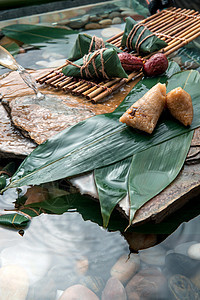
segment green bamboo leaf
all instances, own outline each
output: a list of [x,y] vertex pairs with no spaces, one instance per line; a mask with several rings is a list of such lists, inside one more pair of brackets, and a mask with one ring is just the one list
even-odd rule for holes
[[107,228],[109,221],[112,211],[119,202],[121,200],[127,195],[128,185],[128,180],[129,170],[131,165],[132,157],[129,157],[125,159],[109,166],[96,169],[94,173],[95,181],[99,197],[100,204],[101,208],[101,212],[103,220],[103,226]]
[[[130,166],[127,165],[127,160],[123,160],[117,163],[95,170],[95,180],[97,187],[101,209],[102,215],[104,222],[104,226],[107,227],[109,220],[111,214],[114,208],[119,202],[127,193],[128,188],[125,188],[129,185],[127,181],[129,177]],[[168,90],[170,90],[177,86],[177,78],[175,75],[173,80],[168,85]],[[186,83],[189,82],[190,83],[188,73],[183,82],[185,82],[184,86],[181,87],[186,88],[187,87],[187,91],[191,93],[188,89],[191,86]],[[139,201],[135,203],[135,208],[131,209],[131,213],[133,214],[131,218],[133,218],[136,210],[141,206]],[[141,161],[145,161],[146,150],[139,154]],[[116,180],[120,182],[120,186],[118,187],[113,184]],[[155,145],[153,151],[155,151],[155,149],[160,149],[160,144],[156,147]],[[144,197],[142,201],[140,198],[141,203],[144,202],[143,205],[147,201]],[[155,188],[155,192],[149,199],[157,194],[157,190]],[[123,181],[123,190],[119,189]],[[172,148],[171,150],[173,154],[174,147],[172,143]],[[171,181],[166,181],[166,187],[170,182]],[[132,157],[134,161],[137,154]],[[174,142],[176,146],[176,139],[174,139]],[[124,170],[126,170],[127,174],[124,174]],[[185,143],[185,138],[183,138],[183,142]],[[151,149],[146,152],[150,153]],[[119,173],[123,170],[122,174]],[[124,108],[127,109],[129,106]],[[185,161],[183,159],[182,163]]]
[[196,71],[187,71],[179,73],[175,80],[177,86],[184,86],[187,80],[187,85],[194,85],[191,92],[194,108],[194,117],[191,127],[185,127],[174,120],[167,117],[161,118],[153,134],[151,135],[140,133],[125,125],[120,123],[118,117],[123,113],[126,106],[126,101],[130,107],[130,102],[134,102],[138,100],[138,96],[145,93],[147,89],[147,85],[143,84],[148,81],[148,87],[156,80],[151,78],[140,82],[131,92],[117,111],[109,114],[100,115],[90,118],[62,131],[39,146],[25,159],[11,179],[11,181],[7,188],[48,182],[75,175],[114,163],[148,148],[192,130],[200,126],[200,100],[199,86],[200,84],[200,74]]
[[13,162],[11,162],[7,164],[0,172],[0,190],[4,188],[6,185],[6,183],[9,177],[11,177],[14,173],[16,169],[15,167],[15,163]]
[[[94,173],[95,182],[96,184],[100,202],[103,221],[103,226],[107,228],[111,214],[116,205],[127,195],[128,187],[128,177],[132,159],[132,155],[131,157],[107,166],[100,168],[96,169]],[[164,82],[174,74],[180,71],[180,67],[176,64],[170,62],[170,66],[167,72],[167,77],[165,76],[152,78],[150,82],[148,79],[143,79],[143,86],[146,86],[146,92],[159,81]],[[125,112],[132,104],[132,97],[128,98],[130,94],[126,98],[127,101],[125,101],[116,109],[114,113],[119,115],[117,117],[118,119],[121,115],[121,107]],[[141,88],[141,95],[137,95],[139,97],[143,95],[143,91]]]
[[73,209],[74,207],[74,202],[82,196],[79,194],[67,194],[69,195],[65,195],[53,198],[50,198],[45,201],[31,204],[27,206],[24,207],[28,209],[31,208],[37,208],[41,211],[45,212],[46,213],[58,214],[62,214],[70,209]]
[[13,227],[17,229],[20,227],[25,227],[29,223],[30,219],[27,217],[18,213],[14,213],[10,214],[0,215],[0,225],[4,225]]
[[128,181],[129,179],[129,188],[130,210],[130,225],[134,217],[136,211],[144,204],[159,193],[173,181],[179,173],[183,165],[188,152],[190,147],[191,142],[193,135],[193,131],[191,131],[155,146],[134,155],[132,161]]
[[19,45],[17,43],[13,42],[8,44],[7,44],[3,46],[6,50],[10,52],[13,56],[19,53]]
[[113,210],[119,202],[126,196],[128,196],[130,204],[130,225],[134,217],[136,211],[149,200],[160,192],[174,180],[179,173],[181,168],[184,163],[186,156],[190,146],[193,134],[193,130],[191,132],[178,136],[170,140],[133,155],[133,156],[111,165],[101,168],[95,169],[95,182],[97,187],[104,227],[108,226],[109,219]]
[[33,209],[38,211],[50,214],[62,214],[69,211],[75,211],[79,212],[82,216],[84,220],[89,220],[99,224],[101,227],[102,225],[102,218],[100,212],[100,208],[99,203],[98,203],[94,201],[89,197],[85,195],[81,195],[80,193],[75,193],[52,198],[50,198],[43,202],[41,202],[30,204],[26,207],[26,205],[25,208],[29,210]]
[[65,28],[58,28],[47,26],[38,25],[20,24],[16,24],[14,25],[10,25],[3,28],[0,30],[4,33],[3,34],[10,38],[17,40],[30,45],[34,44],[48,41],[53,39],[66,38],[67,35],[69,35],[77,33],[76,31],[64,29]]

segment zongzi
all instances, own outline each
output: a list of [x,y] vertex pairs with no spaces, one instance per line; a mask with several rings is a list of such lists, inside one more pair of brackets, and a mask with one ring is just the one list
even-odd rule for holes
[[166,96],[166,85],[164,84],[158,83],[149,90],[143,97],[138,100],[121,116],[119,121],[128,125],[132,127],[146,132],[150,134],[152,133],[163,110],[165,106]]
[[74,61],[79,59],[83,57],[84,55],[94,51],[102,48],[106,48],[110,49],[110,48],[114,49],[118,52],[123,52],[119,48],[109,43],[103,41],[103,39],[96,36],[91,36],[85,33],[79,33],[75,42],[74,46],[71,51],[70,55],[68,59],[71,61]]
[[193,118],[193,109],[192,100],[190,94],[188,93],[180,87],[177,87],[169,92],[166,97],[166,101],[167,107],[172,115],[183,124],[186,126],[191,125]]
[[128,51],[135,51],[140,54],[148,54],[161,49],[167,46],[167,43],[163,40],[159,38],[147,28],[144,24],[140,23],[138,23],[133,19],[131,17],[127,17],[126,19],[126,23],[124,33],[122,37],[121,45],[123,48],[127,47]]
[[68,64],[62,71],[66,76],[70,76],[84,78],[88,79],[89,78],[101,78],[105,79],[114,78],[129,78],[122,66],[116,51],[113,49],[109,49],[103,48],[82,56],[84,57],[74,62],[67,60]]

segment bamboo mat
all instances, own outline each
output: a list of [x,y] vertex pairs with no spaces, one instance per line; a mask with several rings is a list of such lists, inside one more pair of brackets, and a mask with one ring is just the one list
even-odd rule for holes
[[[167,42],[167,46],[158,52],[164,53],[167,56],[187,44],[200,35],[200,13],[194,10],[171,7],[155,14],[139,22],[144,25],[161,39]],[[100,101],[128,82],[137,78],[137,77],[142,75],[142,71],[129,74],[128,78],[117,78],[110,80],[106,80],[99,82],[92,81],[65,76],[62,72],[62,68],[67,65],[67,63],[36,79],[38,83],[48,85],[59,90],[82,96],[93,103],[96,103]],[[121,49],[121,40],[123,32],[107,40],[107,42],[111,43]],[[143,57],[145,60],[153,54]],[[137,55],[136,53],[132,53],[133,55]]]

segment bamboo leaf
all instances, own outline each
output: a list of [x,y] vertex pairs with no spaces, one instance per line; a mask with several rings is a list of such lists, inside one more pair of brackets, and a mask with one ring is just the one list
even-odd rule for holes
[[182,134],[190,131],[200,126],[200,100],[199,86],[200,84],[200,74],[196,71],[186,71],[175,75],[175,79],[172,77],[168,82],[173,81],[171,88],[175,82],[177,86],[184,86],[187,80],[186,90],[192,84],[192,89],[191,94],[194,107],[194,118],[191,127],[185,127],[174,120],[166,117],[161,118],[153,134],[151,135],[140,133],[125,125],[119,122],[119,116],[125,111],[125,107],[138,100],[139,97],[146,92],[147,88],[154,85],[156,79],[145,79],[138,84],[125,99],[123,104],[113,113],[95,116],[64,130],[36,148],[22,163],[12,178],[10,183],[7,188],[48,182],[75,175],[114,163],[146,149]]
[[0,225],[4,225],[13,227],[17,229],[19,228],[17,227],[24,227],[29,223],[30,219],[27,217],[18,213],[14,213],[10,214],[6,214],[0,215]]
[[74,207],[74,202],[78,200],[77,199],[81,198],[83,202],[85,199],[83,195],[83,199],[82,195],[78,194],[67,194],[69,195],[65,195],[53,198],[50,198],[45,201],[36,203],[33,203],[27,206],[24,207],[28,209],[31,208],[37,208],[46,213],[58,214],[62,214],[70,209],[73,209]]
[[[94,173],[94,176],[100,202],[103,221],[103,226],[107,228],[111,214],[116,205],[127,195],[128,191],[128,178],[132,160],[132,156],[131,156],[123,160],[107,166],[101,168],[97,168]],[[132,97],[128,98],[129,94],[126,98],[127,101],[125,101],[116,109],[114,113],[118,115],[118,119],[121,115],[121,107],[125,112],[132,103]],[[179,65],[170,63],[170,67],[167,72],[168,77],[171,77],[175,73],[180,71]],[[151,82],[143,78],[144,86],[146,86],[146,91],[158,82],[158,78],[152,78]],[[166,82],[166,77],[162,78],[162,82]],[[138,97],[143,95],[143,91],[141,89],[141,95],[138,95]]]
[[103,227],[107,227],[109,222],[110,216],[113,210],[118,203],[127,195],[128,185],[128,180],[129,170],[131,165],[132,157],[129,157],[125,159],[109,166],[96,169],[94,173],[96,186],[98,192],[101,209],[101,212],[103,220]]
[[136,211],[149,200],[159,193],[175,179],[184,163],[188,151],[190,146],[193,134],[193,130],[191,132],[178,136],[170,140],[133,155],[133,156],[111,165],[101,168],[95,170],[95,182],[97,187],[104,227],[108,226],[109,219],[112,212],[116,205],[126,196],[128,196],[130,204],[130,225],[134,217]]
[[8,44],[5,44],[3,47],[13,55],[15,55],[19,53],[19,45],[17,43],[13,42]]
[[193,132],[191,131],[155,146],[134,155],[132,161],[128,181],[129,179],[128,187],[129,187],[130,211],[130,225],[134,217],[136,211],[144,204],[159,193],[174,180],[179,173],[183,165],[188,152],[190,147],[191,141],[193,136]]
[[14,25],[10,25],[5,27],[1,29],[4,35],[5,35],[10,38],[20,41],[24,43],[32,45],[33,44],[44,42],[54,39],[65,38],[69,35],[77,33],[76,31],[64,29],[65,28],[56,28],[48,26],[37,25],[21,24],[16,24]]

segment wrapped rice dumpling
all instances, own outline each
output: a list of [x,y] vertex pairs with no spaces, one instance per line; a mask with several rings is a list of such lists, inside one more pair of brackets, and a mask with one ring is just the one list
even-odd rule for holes
[[127,47],[129,52],[130,51],[135,51],[139,54],[148,54],[161,49],[167,46],[166,42],[160,39],[148,29],[145,25],[141,23],[137,23],[135,20],[130,17],[126,17],[126,23],[124,33],[122,38],[121,45],[123,48]]
[[74,62],[67,60],[68,64],[62,71],[66,76],[70,76],[82,78],[102,78],[106,79],[113,78],[127,78],[128,76],[124,70],[122,66],[116,51],[113,49],[109,49],[103,48],[98,50],[97,50],[86,55],[82,58]]
[[166,97],[166,88],[165,84],[164,84],[159,83],[154,86],[141,98],[137,101],[121,116],[120,121],[120,122],[125,123],[130,126],[137,129],[144,131],[150,134],[152,133],[163,110],[165,105]]
[[186,126],[191,125],[193,118],[193,108],[191,96],[184,90],[180,87],[177,87],[169,92],[167,95],[166,100],[167,107],[172,115],[183,124]]
[[83,33],[79,33],[74,46],[68,59],[72,61],[77,60],[84,56],[84,55],[94,51],[102,48],[106,48],[110,49],[110,48],[114,49],[118,52],[122,52],[119,48],[109,43],[103,41],[103,39],[95,36],[91,36],[87,34]]

